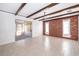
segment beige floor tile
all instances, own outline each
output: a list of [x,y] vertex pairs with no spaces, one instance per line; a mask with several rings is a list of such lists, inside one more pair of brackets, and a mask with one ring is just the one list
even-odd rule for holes
[[54,37],[46,36],[40,36],[42,37],[38,37],[30,39],[26,39],[14,42],[14,43],[7,44],[5,45],[1,45],[0,48],[0,55],[3,56],[71,56],[69,55],[74,56],[78,56],[79,54],[79,46],[77,41],[67,39],[63,38]]

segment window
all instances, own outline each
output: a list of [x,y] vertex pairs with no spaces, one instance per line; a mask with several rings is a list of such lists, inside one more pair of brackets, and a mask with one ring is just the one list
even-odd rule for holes
[[63,21],[63,37],[67,37],[70,38],[70,19],[69,18],[64,20]]
[[16,30],[17,28],[16,35],[21,35],[22,31],[22,24],[17,24],[16,27],[17,25]]
[[45,22],[45,34],[49,34],[49,22]]

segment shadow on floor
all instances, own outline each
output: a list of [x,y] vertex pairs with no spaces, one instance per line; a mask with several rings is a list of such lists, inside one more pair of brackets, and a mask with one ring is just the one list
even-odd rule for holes
[[15,36],[15,41],[16,41],[28,38],[32,38],[32,33],[31,32],[29,33],[22,33],[21,35],[17,36]]

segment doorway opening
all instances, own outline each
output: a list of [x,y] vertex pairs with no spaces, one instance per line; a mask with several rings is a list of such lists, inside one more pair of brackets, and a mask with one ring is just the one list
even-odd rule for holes
[[15,37],[15,41],[23,39],[30,38],[32,37],[32,22],[30,21],[28,21],[16,20],[16,32]]

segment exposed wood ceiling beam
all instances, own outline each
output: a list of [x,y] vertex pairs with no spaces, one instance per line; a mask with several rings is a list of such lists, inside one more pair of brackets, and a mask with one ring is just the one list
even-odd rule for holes
[[[55,16],[53,16],[45,19],[49,19],[50,19],[58,17],[67,15],[77,13],[79,13],[79,11],[74,11],[76,12],[66,13],[68,14],[63,14]],[[43,19],[38,20],[40,21],[45,20]]]
[[65,10],[74,8],[79,7],[79,4],[72,6],[67,8],[56,11],[45,15],[35,18],[33,19],[35,20],[40,18],[43,17],[54,14],[61,12]]
[[28,18],[38,13],[47,8],[49,8],[56,5],[57,4],[59,3],[52,3],[47,6],[31,14],[26,17]]
[[27,3],[22,3],[22,4],[18,9],[15,14],[16,16],[21,10]]

